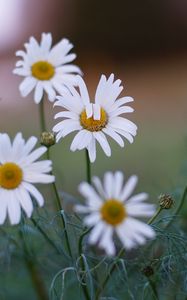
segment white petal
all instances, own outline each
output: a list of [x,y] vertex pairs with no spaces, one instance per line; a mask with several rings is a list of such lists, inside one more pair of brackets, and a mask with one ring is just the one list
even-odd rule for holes
[[90,142],[92,138],[92,137],[91,133],[86,130],[82,130],[77,133],[77,134],[74,138],[70,147],[70,150],[73,151],[78,150],[76,149],[81,150],[87,147]]
[[41,160],[43,161],[38,161],[30,164],[24,167],[24,170],[32,171],[41,173],[46,173],[51,171],[52,169],[52,161],[50,160]]
[[8,203],[7,193],[5,191],[5,194],[3,189],[1,189],[0,192],[0,203],[1,201],[0,210],[0,224],[2,225],[5,221],[7,213],[7,209]]
[[131,133],[129,133],[123,130],[114,128],[115,132],[121,135],[127,139],[130,143],[133,143],[134,140],[132,135],[131,135],[132,133],[135,137],[136,134],[136,131],[134,131]]
[[141,221],[137,220],[133,218],[128,217],[126,222],[128,223],[129,227],[131,227],[132,233],[133,231],[133,230],[137,233],[146,237],[152,239],[155,237],[155,233],[151,226],[146,224]]
[[22,182],[23,189],[24,187],[36,200],[39,205],[39,206],[43,206],[44,202],[44,199],[42,195],[32,184],[24,182]]
[[127,213],[129,216],[136,217],[152,217],[155,212],[155,206],[150,204],[134,203],[129,202],[125,205],[127,212]]
[[52,43],[52,37],[51,33],[45,34],[47,33],[42,33],[41,46],[41,47],[43,54],[47,54],[49,51],[51,47]]
[[26,170],[24,170],[24,174],[23,178],[25,182],[26,181],[32,183],[41,183],[46,184],[51,183],[55,181],[55,177],[53,175],[38,173],[39,172],[34,172]]
[[33,206],[31,198],[29,194],[24,188],[20,187],[19,188],[15,190],[16,197],[20,204],[22,208],[25,212],[28,218],[30,218],[32,214],[33,208]]
[[94,212],[90,214],[84,218],[84,223],[88,226],[90,227],[96,225],[101,219],[100,214],[98,212]]
[[107,254],[107,255],[111,256],[115,255],[115,248],[114,243],[112,239],[113,234],[113,230],[112,226],[106,226],[106,228],[103,234],[102,235],[102,236],[99,243],[99,247],[104,248]]
[[36,85],[37,81],[35,78],[31,77],[26,77],[22,82],[19,87],[19,89],[21,93],[22,96],[25,97],[33,90]]
[[87,88],[85,83],[81,76],[77,75],[76,77],[78,86],[80,91],[81,97],[84,104],[84,105],[88,105],[90,102],[90,100]]
[[135,188],[136,185],[138,180],[137,176],[134,175],[130,177],[126,183],[121,193],[120,198],[122,201],[126,201],[128,198],[132,193]]
[[43,87],[47,94],[50,102],[54,102],[56,97],[56,93],[54,89],[52,87],[51,83],[47,82],[43,82]]
[[17,163],[18,162],[19,162],[20,157],[23,157],[24,153],[25,140],[22,138],[22,134],[21,133],[17,133],[13,141],[12,146],[12,161]]
[[98,194],[96,192],[91,185],[86,182],[82,182],[79,186],[78,189],[81,194],[86,198],[90,206],[96,207],[94,208],[96,209],[102,205],[102,200]]
[[115,117],[125,113],[131,113],[135,110],[134,109],[128,106],[124,106],[122,107],[121,107],[110,112],[109,115],[111,117]]
[[128,204],[129,202],[134,203],[138,203],[143,201],[147,199],[148,198],[148,194],[146,193],[140,193],[136,195],[135,195],[128,199]]
[[90,207],[81,205],[75,205],[73,209],[76,213],[89,213],[91,211]]
[[90,104],[86,105],[86,114],[87,118],[88,118],[92,117],[93,113],[93,104],[92,103],[88,103]]
[[113,195],[115,199],[119,199],[122,188],[124,177],[122,172],[118,171],[116,172],[115,172],[114,176],[113,191]]
[[37,105],[41,100],[43,95],[43,84],[39,81],[36,86],[34,96],[34,100]]
[[[58,133],[58,131],[57,129],[58,134],[56,136],[56,142],[57,142],[62,138],[71,133],[78,130],[80,130],[83,128],[78,124],[76,123],[78,122],[74,123],[73,123],[67,127],[63,129],[61,129]],[[54,127],[53,130],[55,133]]]
[[53,129],[54,132],[62,131],[63,130],[69,128],[73,125],[75,125],[77,129],[78,128],[82,128],[82,127],[79,122],[80,121],[70,119],[66,119],[66,120],[61,121],[54,126]]
[[100,120],[101,110],[101,108],[99,104],[93,104],[93,116],[94,120]]
[[18,75],[21,76],[30,76],[31,74],[30,70],[23,68],[17,68],[13,70],[13,73]]
[[126,222],[125,222],[121,225],[116,227],[116,232],[119,238],[126,249],[129,250],[135,246],[135,243],[130,235],[129,227],[127,225],[126,227]]
[[113,139],[122,147],[124,147],[124,142],[120,136],[120,135],[117,134],[112,128],[108,126],[108,127],[102,129],[102,131]]
[[11,192],[11,190],[7,192],[6,195],[8,203],[8,212],[9,218],[11,225],[15,225],[19,223],[21,218],[21,210],[20,205],[14,194],[14,193],[13,189]]
[[3,163],[8,162],[12,160],[12,148],[10,139],[8,135],[8,134],[5,133],[0,135],[0,162]]
[[113,198],[114,194],[113,196],[113,188],[114,180],[113,173],[111,172],[106,172],[104,176],[104,188],[107,198],[109,199]]
[[20,163],[27,165],[33,162],[39,158],[41,156],[47,151],[47,148],[43,146],[41,147],[40,147],[35,150],[25,158],[22,158],[20,161]]
[[90,162],[94,163],[93,162],[95,161],[96,157],[96,144],[95,139],[92,134],[92,138],[91,141],[88,146],[87,148],[88,150]]
[[64,111],[57,113],[54,117],[54,119],[61,118],[68,118],[72,119],[77,120],[79,119],[77,114],[73,113],[75,112],[65,111]]
[[93,178],[92,176],[92,181],[96,188],[96,189],[100,195],[101,197],[105,199],[107,196],[104,190],[101,182],[99,178],[95,176]]
[[67,64],[69,65],[64,65],[56,68],[56,72],[61,73],[59,74],[70,73],[74,73],[82,75],[82,73],[81,69],[77,66],[72,64]]
[[26,143],[24,147],[24,154],[25,156],[30,153],[35,146],[37,142],[37,138],[33,136],[29,138]]
[[111,156],[111,149],[107,140],[104,134],[100,131],[101,132],[93,132],[93,134],[97,141],[98,141],[104,152],[107,156]]
[[104,223],[105,222],[99,221],[101,222],[98,222],[96,226],[95,225],[91,232],[89,236],[88,240],[90,244],[95,244],[97,242],[101,235],[104,230],[105,232],[106,227]]

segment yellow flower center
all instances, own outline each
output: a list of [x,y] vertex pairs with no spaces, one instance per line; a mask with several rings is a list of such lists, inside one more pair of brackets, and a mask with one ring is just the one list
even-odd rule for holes
[[107,223],[114,226],[118,225],[127,217],[127,213],[125,208],[123,204],[119,200],[113,199],[108,199],[103,205],[100,210],[101,215],[103,220]]
[[20,167],[14,163],[12,163],[8,162],[0,166],[0,185],[2,188],[9,189],[13,189],[17,188],[20,184],[22,180],[23,176],[23,173]]
[[39,61],[35,63],[34,63],[31,68],[32,76],[40,80],[49,80],[54,76],[55,70],[53,66],[53,65],[46,61]]
[[80,122],[83,128],[88,130],[92,132],[95,131],[99,131],[103,129],[106,125],[108,121],[108,118],[106,113],[104,109],[102,108],[101,107],[100,114],[100,120],[94,120],[93,117],[87,118],[86,110],[83,110],[80,116]]

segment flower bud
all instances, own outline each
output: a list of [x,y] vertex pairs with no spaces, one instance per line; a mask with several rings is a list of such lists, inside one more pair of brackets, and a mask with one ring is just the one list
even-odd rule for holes
[[152,267],[148,265],[147,267],[146,265],[146,267],[142,269],[142,273],[147,277],[149,277],[153,275],[154,273],[154,271]]
[[45,146],[48,147],[49,147],[55,144],[56,140],[55,138],[55,134],[51,132],[43,132],[41,135],[40,139],[40,143]]
[[161,195],[159,197],[159,203],[161,208],[164,209],[170,209],[174,203],[174,202],[173,198],[169,195],[165,194]]

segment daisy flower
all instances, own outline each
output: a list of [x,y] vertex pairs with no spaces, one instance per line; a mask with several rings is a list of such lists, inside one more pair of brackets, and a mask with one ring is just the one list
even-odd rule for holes
[[75,205],[75,211],[79,213],[84,213],[88,214],[84,219],[85,226],[93,227],[89,237],[89,243],[92,244],[98,243],[98,246],[104,249],[108,255],[115,255],[115,248],[113,240],[113,235],[116,234],[123,245],[123,247],[128,250],[135,247],[139,244],[141,245],[145,243],[147,238],[151,239],[155,237],[155,233],[151,226],[146,224],[143,222],[136,219],[136,217],[151,217],[155,211],[154,205],[150,204],[145,204],[143,201],[147,199],[148,195],[144,193],[137,194],[132,196],[132,193],[137,183],[137,176],[134,175],[129,178],[123,187],[123,182],[124,178],[122,172],[117,171],[114,174],[110,172],[105,173],[103,186],[98,176],[92,179],[95,189],[89,184],[85,182],[81,183],[79,187],[79,191],[86,199],[86,206],[80,205]]
[[46,152],[47,148],[45,147],[40,147],[36,150],[32,151],[38,139],[34,137],[30,137],[26,143],[21,133],[17,133],[11,145],[10,137],[6,134],[0,134],[0,204],[1,202],[0,211],[0,224],[4,224],[7,214],[12,225],[19,223],[21,218],[21,207],[27,216],[30,217],[33,211],[33,204],[31,199],[33,196],[40,207],[44,204],[44,199],[40,192],[34,187],[33,183],[42,183],[47,184],[54,181],[54,176],[47,174],[52,168],[52,162],[48,160],[39,161],[35,162],[40,156]]
[[96,141],[98,142],[107,156],[111,156],[111,149],[107,140],[106,135],[107,135],[117,142],[122,147],[124,147],[124,142],[122,137],[126,138],[131,144],[133,141],[133,137],[136,135],[137,127],[134,123],[119,115],[133,112],[133,108],[132,108],[123,104],[133,101],[133,98],[129,97],[117,98],[123,89],[121,85],[121,80],[114,81],[114,74],[111,74],[108,79],[103,75],[102,75],[96,90],[95,97],[95,103],[91,103],[87,88],[83,80],[80,76],[77,76],[77,81],[79,92],[72,86],[68,86],[68,90],[64,91],[61,95],[57,97],[57,100],[54,105],[65,108],[67,111],[60,112],[55,115],[55,119],[60,117],[66,119],[54,126],[53,131],[57,133],[57,141],[74,131],[78,131],[74,138],[70,147],[71,151],[86,149],[88,150],[90,161],[94,162],[96,158]]
[[56,95],[56,90],[59,94],[63,90],[65,85],[70,84],[76,85],[75,74],[81,74],[81,70],[76,66],[68,63],[73,61],[77,56],[73,53],[69,54],[69,52],[73,47],[69,40],[64,38],[51,49],[52,41],[52,37],[51,33],[43,33],[41,39],[41,43],[39,44],[34,37],[31,37],[28,43],[24,44],[26,51],[21,50],[16,52],[16,56],[21,56],[21,60],[17,61],[16,67],[12,73],[25,77],[19,87],[22,96],[25,97],[35,88],[34,96],[34,100],[37,104],[41,101],[44,91],[48,94],[49,101],[54,102]]

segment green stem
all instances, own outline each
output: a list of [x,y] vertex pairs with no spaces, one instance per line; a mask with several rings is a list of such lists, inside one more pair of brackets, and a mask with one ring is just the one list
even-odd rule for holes
[[79,256],[81,256],[82,252],[82,246],[83,238],[90,232],[92,228],[89,228],[85,230],[82,234],[79,239],[78,246],[79,252]]
[[149,224],[149,225],[153,223],[153,222],[157,217],[159,215],[163,208],[161,207],[159,207],[156,212],[150,220],[149,220],[147,224]]
[[20,235],[22,242],[24,253],[24,257],[25,263],[29,273],[34,287],[37,294],[37,296],[38,300],[48,300],[48,295],[47,293],[41,277],[40,278],[40,274],[29,254],[24,235],[22,231],[22,229],[20,229]]
[[87,181],[90,185],[91,183],[91,166],[89,156],[88,150],[86,148],[86,167]]
[[[55,194],[57,211],[61,211],[60,212],[62,223],[64,230],[67,247],[70,257],[72,257],[72,254],[71,249],[67,232],[66,227],[66,223],[64,219],[64,217],[62,213],[62,209],[61,202],[55,182],[53,182],[52,185],[54,193]],[[42,133],[44,131],[46,131],[45,117],[44,110],[44,96],[41,101],[39,106],[40,110],[40,121]],[[47,150],[47,159],[51,160],[50,159],[50,157],[49,148]],[[51,175],[54,175],[52,174],[54,173],[50,172]]]
[[98,290],[96,294],[95,300],[99,300],[100,295],[101,295],[104,290],[104,289],[108,282],[110,278],[110,277],[114,271],[116,266],[116,261],[118,261],[124,253],[124,248],[122,248],[119,252],[115,260],[115,263],[113,263],[113,266],[112,266],[110,271],[109,272],[101,285],[101,286]]
[[[86,300],[90,300],[90,298],[86,283],[87,282],[82,282],[81,287],[82,285],[83,292]],[[81,254],[80,261],[81,269],[84,273],[85,271],[85,269],[84,260]]]
[[149,278],[149,283],[153,292],[154,296],[156,300],[159,300],[158,295],[158,293],[156,287],[155,282],[154,282],[150,279]]
[[[72,257],[72,253],[69,240],[66,228],[66,223],[63,215],[62,212],[63,208],[62,210],[61,200],[59,196],[58,191],[56,185],[55,181],[54,183],[53,181],[52,186],[53,190],[56,197],[55,196],[56,202],[56,207],[57,211],[60,211],[61,219],[64,230],[66,242],[67,247],[70,257]],[[47,158],[50,159],[50,157],[49,148],[47,151]],[[52,171],[51,174],[52,176]]]
[[64,231],[66,242],[67,247],[70,257],[72,257],[72,253],[69,240],[67,231],[66,227],[66,223],[63,215],[62,212],[63,209],[62,208],[59,196],[55,182],[53,182],[52,185],[56,198],[56,202],[57,210],[60,210],[61,219],[64,230]]
[[[180,211],[183,205],[187,195],[187,187],[185,187],[182,197],[180,201],[179,205],[176,210],[175,215],[179,215],[178,214]],[[169,227],[172,223],[174,219],[174,217],[172,218],[171,219],[167,224],[165,227],[165,229]]]
[[[82,245],[83,239],[85,236],[86,235],[90,232],[92,228],[89,228],[85,230],[82,234],[79,239],[78,246],[79,253],[80,259],[80,263],[82,271],[85,271],[84,262],[84,260],[82,256]],[[87,283],[83,284],[82,285],[82,286],[85,298],[88,300],[90,299],[86,284]]]
[[44,96],[43,96],[39,104],[39,108],[40,124],[41,132],[47,131],[46,130],[45,116],[44,111]]

